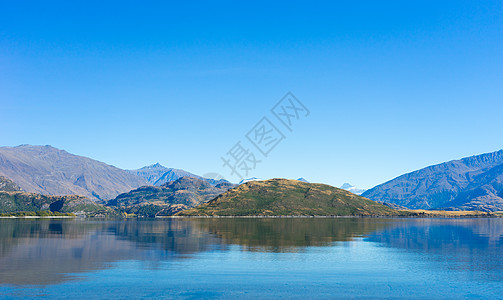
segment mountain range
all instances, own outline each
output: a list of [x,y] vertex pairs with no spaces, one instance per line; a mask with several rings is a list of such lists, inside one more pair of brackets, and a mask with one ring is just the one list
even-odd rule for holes
[[126,171],[104,163],[85,157],[71,154],[65,151],[49,146],[40,146],[23,145],[15,147],[0,147],[0,174],[12,180],[24,191],[49,195],[68,195],[72,194],[81,195],[96,201],[111,199],[122,193],[141,186],[147,184],[145,180]]
[[196,175],[180,169],[167,168],[158,163],[152,165],[143,167],[139,169],[135,170],[125,170],[128,172],[137,176],[142,177],[146,181],[148,185],[155,186],[159,186],[167,182],[176,180],[180,178],[185,176],[190,177],[199,177]]
[[[56,201],[55,198],[46,198],[41,202],[41,195],[54,196],[81,195],[83,202],[91,201],[101,204],[108,204],[112,207],[119,207],[125,212],[136,213],[139,208],[145,209],[146,204],[161,206],[174,205],[179,207],[162,213],[168,214],[206,202],[235,186],[224,179],[208,179],[183,170],[164,167],[158,163],[135,170],[125,170],[85,157],[72,154],[50,146],[40,146],[22,145],[15,147],[0,147],[0,189],[6,202],[13,203],[22,192],[27,193],[23,201],[30,199],[38,203]],[[398,177],[364,192],[362,196],[381,203],[395,209],[423,209],[503,211],[503,150],[495,152],[479,155],[451,161],[428,167]],[[255,183],[259,184],[269,181],[251,178],[240,183],[244,186]],[[354,194],[358,194],[362,191],[349,184],[341,186]],[[306,179],[300,178],[294,182],[301,184],[306,183]],[[159,211],[150,207],[148,212]],[[31,210],[39,206],[29,206]]]
[[487,211],[503,211],[503,150],[500,151],[473,156],[427,167],[398,177],[364,192],[362,196],[379,202],[390,203],[409,208],[418,209],[476,210]]
[[128,214],[133,214],[145,217],[168,216],[185,209],[191,208],[211,200],[236,185],[228,183],[221,183],[214,186],[205,180],[192,177],[181,177],[179,179],[165,183],[160,186],[144,186],[118,196],[114,199],[109,201],[106,205]]
[[99,203],[103,203],[121,194],[146,185],[154,185],[159,186],[167,182],[173,181],[185,176],[203,179],[214,185],[229,182],[223,179],[207,179],[183,170],[167,168],[159,164],[159,163],[136,170],[124,170],[86,157],[75,155],[48,145],[44,146],[21,145],[16,147],[0,147],[0,176],[4,176],[15,182],[24,192],[38,193],[45,195],[81,195]]
[[208,182],[213,185],[224,183],[228,183],[228,181],[224,179],[218,179],[204,178],[200,176],[194,174],[180,169],[169,168],[165,167],[158,163],[152,165],[143,167],[139,169],[135,170],[128,170],[126,171],[142,178],[146,181],[148,185],[156,186],[160,186],[168,182],[176,180],[183,177],[188,177],[197,178]]

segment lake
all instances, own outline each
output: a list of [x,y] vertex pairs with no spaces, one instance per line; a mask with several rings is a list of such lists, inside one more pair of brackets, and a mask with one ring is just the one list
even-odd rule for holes
[[208,298],[395,298],[502,298],[503,291],[503,219],[392,219],[370,218],[206,218],[202,219],[111,220],[75,219],[62,220],[50,219],[0,219],[0,298],[24,297],[57,298],[178,298],[185,299]]

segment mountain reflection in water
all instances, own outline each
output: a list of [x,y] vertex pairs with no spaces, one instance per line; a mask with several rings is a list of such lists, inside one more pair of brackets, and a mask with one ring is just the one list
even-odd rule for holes
[[[503,260],[501,253],[503,242],[503,223],[501,219],[385,219],[359,218],[283,218],[277,219],[234,218],[202,219],[120,220],[42,220],[0,219],[0,284],[29,285],[49,285],[75,279],[76,274],[109,268],[117,261],[133,260],[145,263],[145,268],[155,268],[162,262],[189,259],[200,253],[215,251],[225,252],[238,245],[241,251],[281,253],[303,252],[312,247],[336,247],[350,241],[360,240],[391,248],[423,253],[433,260],[449,260],[449,267],[458,268],[489,269],[493,271],[503,271]],[[488,257],[482,253],[493,255],[496,259],[490,262],[478,257]]]

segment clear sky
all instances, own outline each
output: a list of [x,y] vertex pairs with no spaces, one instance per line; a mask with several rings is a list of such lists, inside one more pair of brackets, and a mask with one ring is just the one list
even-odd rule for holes
[[[340,186],[345,181],[366,189],[402,174],[428,165],[503,148],[503,1],[326,1],[286,2],[257,1],[201,2],[179,1],[1,1],[0,9],[0,144],[7,147],[22,144],[50,145],[123,168],[138,168],[155,162],[201,174],[215,172],[237,182],[220,160],[239,140],[262,161],[247,176],[299,178]],[[286,137],[265,157],[244,137],[263,116],[277,122],[270,110],[289,90],[310,110],[309,116],[295,121],[295,128],[290,132],[280,123],[275,123]]]

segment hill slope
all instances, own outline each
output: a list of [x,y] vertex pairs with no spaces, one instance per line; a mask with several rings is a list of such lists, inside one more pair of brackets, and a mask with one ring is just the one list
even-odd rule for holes
[[215,186],[204,180],[191,177],[182,177],[175,181],[171,181],[159,186],[144,186],[126,193],[120,195],[107,203],[108,206],[113,207],[130,214],[136,214],[142,216],[150,217],[162,215],[164,216],[171,215],[181,210],[194,207],[202,203],[209,201],[235,185],[229,184],[222,184]]
[[392,180],[366,191],[362,196],[381,202],[391,203],[414,209],[462,209],[490,211],[503,210],[503,150],[494,152],[452,161],[432,166],[400,176]]
[[211,201],[198,207],[180,212],[176,215],[183,216],[288,216],[292,215],[305,216],[315,215],[320,216],[345,216],[368,215],[397,215],[396,211],[386,206],[353,194],[347,191],[326,185],[307,183],[295,180],[279,179],[272,179],[263,181],[253,181],[245,183],[228,191]]
[[475,176],[468,186],[458,194],[456,198],[450,203],[449,209],[464,210],[498,211],[503,210],[503,163],[477,176]]
[[52,195],[67,195],[74,194],[83,195],[93,200],[103,200],[112,199],[119,194],[146,184],[144,179],[113,166],[85,157],[74,155],[50,146],[39,146],[23,145],[15,147],[0,147],[0,174],[7,176],[25,191],[29,192]]

